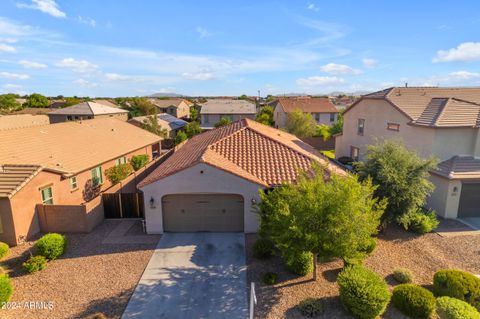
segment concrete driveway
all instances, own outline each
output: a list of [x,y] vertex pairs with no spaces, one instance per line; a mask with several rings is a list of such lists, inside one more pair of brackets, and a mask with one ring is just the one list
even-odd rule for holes
[[475,229],[480,230],[480,217],[466,217],[462,218],[459,218],[461,221]]
[[142,318],[247,318],[248,314],[245,251],[245,239],[243,233],[166,233],[162,237],[133,294],[122,317],[123,319]]

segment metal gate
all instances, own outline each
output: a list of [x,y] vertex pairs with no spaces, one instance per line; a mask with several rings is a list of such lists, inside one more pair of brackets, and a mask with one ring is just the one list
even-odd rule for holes
[[130,218],[144,218],[143,193],[102,193],[102,198],[104,210],[104,217],[107,219]]

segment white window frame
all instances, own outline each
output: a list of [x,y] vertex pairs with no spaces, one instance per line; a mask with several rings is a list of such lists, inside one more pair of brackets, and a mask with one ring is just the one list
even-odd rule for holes
[[[350,152],[350,156],[354,161],[358,161],[360,152],[360,149],[358,147],[352,146],[351,145]],[[357,153],[355,157],[354,155],[354,150]]]
[[400,124],[391,122],[388,122],[387,125],[387,130],[394,131],[398,132],[400,129]]
[[[53,205],[54,201],[53,200],[53,189],[51,184],[50,186],[42,187],[40,190],[41,197],[42,201],[42,204],[47,205]],[[44,191],[48,189],[50,189],[50,197],[44,197]]]
[[358,119],[357,126],[357,135],[362,136],[364,136],[365,124],[365,119]]
[[[93,186],[99,186],[103,184],[102,167],[100,166],[94,167],[91,171]],[[94,180],[98,177],[98,182],[97,182]],[[96,176],[98,174],[99,172],[99,176]]]
[[78,185],[76,176],[72,176],[70,179],[70,184],[71,190],[75,190],[78,189]]
[[124,155],[123,157],[117,158],[115,162],[116,167],[117,166],[122,164],[126,164],[127,163],[126,158]]

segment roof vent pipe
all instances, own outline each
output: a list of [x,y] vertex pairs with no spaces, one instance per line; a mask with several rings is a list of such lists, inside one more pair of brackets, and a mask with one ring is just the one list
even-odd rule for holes
[[405,82],[405,88],[408,88],[408,82]]

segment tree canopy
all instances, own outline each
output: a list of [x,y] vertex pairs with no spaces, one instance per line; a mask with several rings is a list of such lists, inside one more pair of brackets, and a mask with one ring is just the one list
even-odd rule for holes
[[4,94],[0,95],[0,110],[8,112],[17,110],[22,108],[21,104],[16,100],[17,96],[14,94]]
[[271,126],[275,125],[274,124],[274,110],[272,106],[264,106],[260,111],[255,120],[260,123]]
[[39,108],[45,108],[49,106],[50,102],[47,97],[37,93],[33,93],[27,97],[25,104],[24,102],[24,107]]
[[300,138],[313,136],[316,132],[316,125],[310,113],[304,113],[298,109],[294,111],[287,114],[286,129],[288,132]]
[[175,139],[175,144],[177,145],[188,139],[187,134],[183,131],[179,131],[176,136]]
[[164,128],[163,128],[158,124],[157,113],[155,110],[154,114],[151,115],[146,118],[143,123],[143,128],[152,133],[167,139],[168,135],[168,130]]
[[390,222],[398,218],[404,214],[411,213],[412,211],[425,204],[427,196],[432,192],[434,188],[433,184],[429,180],[429,171],[436,167],[437,160],[433,158],[425,159],[420,158],[416,152],[408,150],[401,141],[393,140],[388,140],[383,142],[368,146],[364,162],[356,165],[359,175],[362,180],[371,179],[374,184],[378,186],[375,192],[376,198],[388,198],[387,214],[385,214],[385,221]]
[[190,138],[202,132],[199,122],[195,121],[193,121],[184,126],[183,130],[188,138]]
[[231,123],[233,121],[228,117],[222,117],[219,122],[218,121],[215,125],[216,128],[224,126]]

